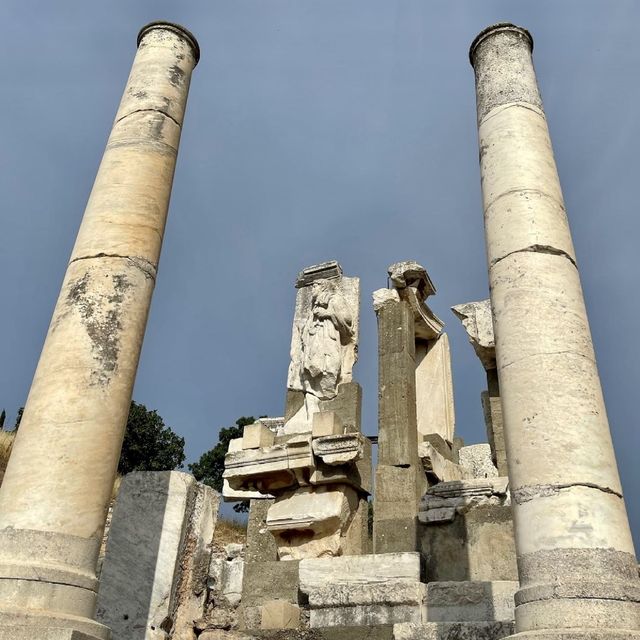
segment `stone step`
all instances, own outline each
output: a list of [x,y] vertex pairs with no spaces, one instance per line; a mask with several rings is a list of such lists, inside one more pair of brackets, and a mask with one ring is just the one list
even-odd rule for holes
[[335,585],[347,585],[385,583],[391,580],[396,581],[419,582],[421,571],[420,554],[416,552],[401,552],[384,554],[303,559],[300,563],[299,573],[300,587],[303,592],[309,594],[312,590]]
[[418,624],[412,623],[395,624],[393,630],[393,640],[500,640],[514,634],[515,626],[513,622],[427,622]]
[[426,622],[457,622],[510,621],[514,619],[514,595],[519,586],[517,581],[444,581],[427,583],[425,600]]
[[[251,638],[260,638],[264,640],[393,640],[393,625],[377,625],[365,627],[358,626],[354,627],[336,627],[290,630],[266,630],[243,632],[243,636],[237,638],[232,636],[228,638],[223,635],[216,637],[212,636],[210,640],[247,640]],[[221,632],[225,634],[230,632]]]

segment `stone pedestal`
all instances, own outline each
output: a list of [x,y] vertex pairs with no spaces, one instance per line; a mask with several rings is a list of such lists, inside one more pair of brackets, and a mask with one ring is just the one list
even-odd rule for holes
[[636,560],[615,459],[572,242],[547,127],[531,58],[532,40],[527,30],[503,23],[486,29],[473,41],[470,54],[475,73],[484,213],[498,375],[500,385],[521,588],[516,597],[516,638],[555,638],[640,637],[640,589]]
[[[181,27],[157,22],[140,31],[136,57],[91,194],[65,276],[0,492],[0,639],[15,639],[22,632],[46,638],[45,628],[66,628],[106,640],[109,629],[93,621],[97,592],[96,563],[122,441],[158,263],[191,74],[199,56],[196,40]],[[27,627],[25,632],[10,625]]]
[[418,501],[427,486],[418,453],[415,384],[415,345],[413,312],[405,301],[390,299],[377,309],[379,366],[378,371],[379,400],[378,463],[376,471],[376,490],[374,496],[374,553],[385,553],[415,551],[418,547]]
[[150,640],[158,636],[158,630],[186,640],[193,635],[193,620],[201,617],[207,593],[207,572],[220,497],[213,489],[197,482],[191,474],[175,471],[135,472],[124,477],[116,500],[100,582],[96,618],[112,630],[112,640],[129,640],[138,636]]
[[384,554],[308,559],[301,561],[299,570],[300,590],[308,596],[310,612],[310,625],[312,629],[326,627],[365,627],[406,622],[420,622],[424,620],[424,608],[423,603],[427,586],[420,581],[421,573],[419,553],[390,553]]

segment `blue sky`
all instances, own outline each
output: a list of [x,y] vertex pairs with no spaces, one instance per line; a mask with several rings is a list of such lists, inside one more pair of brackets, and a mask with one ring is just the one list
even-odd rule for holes
[[472,38],[485,26],[505,19],[529,28],[535,40],[534,56],[577,252],[614,441],[636,541],[640,534],[638,394],[640,374],[635,321],[640,317],[637,202],[639,121],[637,117],[640,4],[628,0],[563,2],[378,0],[235,0],[71,2],[4,1],[0,7],[4,80],[0,128],[0,186],[3,199],[0,263],[3,284],[0,323],[0,406],[6,407],[10,424],[26,397],[72,245],[133,58],[137,31],[146,22],[160,18],[181,22],[196,34],[203,54],[193,78],[157,286],[133,398],[157,410],[186,440],[189,461],[216,443],[218,430],[242,415],[281,415],[283,410],[296,272],[310,264],[335,257],[349,274],[362,278],[360,358],[354,373],[364,388],[364,431],[376,433],[376,331],[369,293],[386,284],[386,266],[404,258],[424,263],[439,291],[430,306],[445,321],[451,339],[458,433],[469,443],[485,440],[479,395],[484,386],[482,369],[449,306],[488,296],[479,177],[473,74],[466,55]]

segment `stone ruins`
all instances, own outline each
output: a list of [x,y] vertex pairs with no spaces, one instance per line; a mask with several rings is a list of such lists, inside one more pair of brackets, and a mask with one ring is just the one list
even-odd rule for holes
[[[466,446],[456,434],[449,338],[427,302],[437,292],[425,268],[411,259],[388,266],[389,287],[372,293],[378,332],[378,434],[363,435],[361,419],[362,390],[355,377],[360,319],[360,283],[333,260],[303,269],[297,277],[284,416],[259,419],[228,445],[222,495],[183,472],[135,472],[125,477],[112,510],[111,493],[157,268],[191,74],[200,56],[195,37],[178,25],[158,21],[141,29],[135,59],[74,247],[0,492],[0,640],[246,640],[250,638],[388,640],[629,640],[640,637],[640,580],[601,391],[572,241],[532,61],[533,40],[526,30],[507,23],[492,26],[478,34],[469,51],[476,81],[481,178],[491,299],[453,306],[487,375],[487,388],[480,393],[488,443]],[[250,500],[246,543],[217,544],[214,539],[220,501]]]

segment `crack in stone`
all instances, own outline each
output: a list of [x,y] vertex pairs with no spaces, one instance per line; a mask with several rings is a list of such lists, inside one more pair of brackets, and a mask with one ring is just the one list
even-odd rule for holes
[[[524,194],[528,193],[540,195],[542,197],[552,201],[554,203],[559,206],[562,211],[566,214],[566,209],[562,200],[555,197],[540,189],[525,187],[519,187],[510,189],[501,193],[492,200],[485,208],[485,216],[488,215],[489,210],[499,201],[503,198],[517,193]],[[480,151],[481,157],[487,151],[488,146],[481,141],[480,144]]]
[[101,258],[114,258],[127,260],[144,273],[146,277],[150,278],[155,281],[156,280],[157,268],[154,264],[144,258],[137,256],[131,256],[116,254],[99,253],[93,255],[77,257],[71,260],[69,264],[83,260],[87,260]]
[[534,253],[539,253],[553,255],[563,257],[570,261],[573,266],[577,269],[577,265],[574,259],[565,251],[548,245],[534,244],[527,247],[510,252],[501,257],[496,259],[491,262],[490,267],[493,267],[501,261],[510,256],[519,253],[525,253],[529,252]]
[[154,108],[147,108],[145,109],[138,109],[130,112],[126,114],[117,120],[115,121],[114,125],[120,122],[130,116],[137,113],[148,112],[154,112],[159,113],[165,116],[169,119],[173,121],[179,128],[181,125],[176,119],[166,112],[160,109]]
[[540,356],[555,355],[570,354],[576,356],[584,358],[590,362],[595,363],[594,359],[586,355],[570,350],[560,350],[562,351],[557,351],[539,352],[527,355],[516,359],[503,365],[498,366],[501,371],[512,365],[516,363],[520,362],[529,358]]
[[546,121],[546,115],[541,108],[527,102],[511,102],[495,106],[484,115],[478,122],[478,126],[480,126],[496,115],[510,108],[521,108],[530,111],[539,116]]
[[512,490],[512,497],[517,504],[522,504],[538,498],[550,497],[558,494],[561,490],[576,487],[582,487],[594,489],[601,491],[605,493],[614,495],[622,499],[622,494],[608,487],[602,487],[593,483],[585,482],[583,483],[571,483],[552,485],[534,485]]

